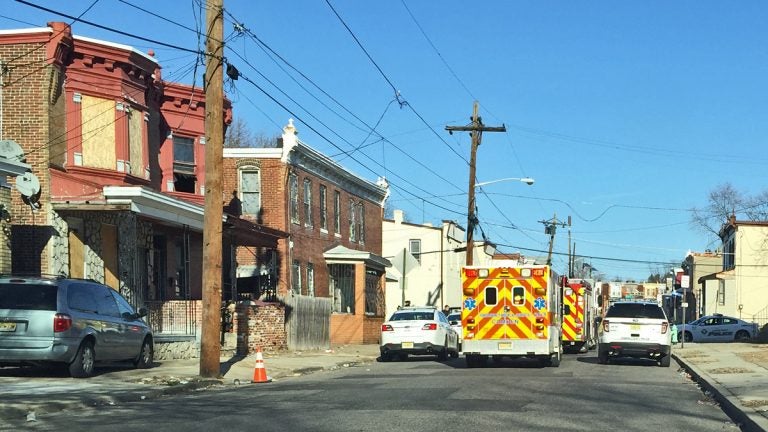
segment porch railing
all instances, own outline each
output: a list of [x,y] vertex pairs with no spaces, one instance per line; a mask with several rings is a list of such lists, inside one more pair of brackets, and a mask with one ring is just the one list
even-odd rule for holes
[[156,336],[195,336],[200,318],[201,308],[198,301],[192,300],[172,300],[170,301],[149,301],[145,303],[149,314],[145,318]]

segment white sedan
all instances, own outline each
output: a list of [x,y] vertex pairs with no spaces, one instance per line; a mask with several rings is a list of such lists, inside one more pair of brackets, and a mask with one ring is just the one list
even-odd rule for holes
[[458,339],[459,351],[461,351],[462,339],[462,330],[461,315],[461,311],[457,312],[453,312],[446,317],[451,325],[451,326],[458,335]]
[[397,310],[381,327],[381,333],[380,352],[382,361],[389,361],[395,356],[402,360],[406,359],[409,354],[418,355],[436,355],[439,360],[445,360],[450,356],[454,358],[458,357],[459,352],[458,335],[452,328],[445,315],[435,307],[407,307]]
[[739,319],[717,314],[702,317],[684,325],[677,325],[678,335],[678,340],[682,340],[684,334],[684,342],[717,342],[740,341],[749,340],[757,334],[759,326],[755,323],[747,322]]

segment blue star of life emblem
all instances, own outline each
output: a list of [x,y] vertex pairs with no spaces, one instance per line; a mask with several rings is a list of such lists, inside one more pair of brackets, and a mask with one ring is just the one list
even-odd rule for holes
[[546,307],[546,302],[543,298],[539,297],[534,301],[534,305],[536,309],[542,309]]
[[467,298],[464,302],[464,308],[468,310],[471,310],[475,308],[476,304],[476,303],[475,299],[471,298]]

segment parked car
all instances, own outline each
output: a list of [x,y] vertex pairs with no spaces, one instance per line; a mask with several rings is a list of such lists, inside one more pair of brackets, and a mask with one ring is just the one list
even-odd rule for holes
[[137,368],[150,368],[154,358],[153,335],[151,329],[141,318],[147,314],[143,307],[137,313],[126,299],[108,286],[89,280],[54,278],[0,277],[0,367],[30,365],[64,365],[73,377],[80,378],[92,376],[94,372],[94,363],[102,361],[132,361]]
[[458,312],[454,312],[450,314],[446,317],[449,322],[451,326],[457,334],[459,351],[461,351],[462,347],[463,334],[462,333],[461,313],[459,310]]
[[759,331],[757,323],[748,322],[743,320],[718,314],[704,316],[684,325],[678,325],[678,340],[683,340],[683,336],[685,342],[717,342],[740,341],[748,340],[755,336]]
[[607,364],[611,358],[626,357],[655,359],[660,367],[669,367],[671,358],[671,338],[672,334],[669,321],[662,307],[655,302],[640,302],[620,301],[612,304],[607,311],[605,317],[601,319],[601,329],[598,346],[598,363]]
[[388,320],[381,325],[381,333],[380,352],[382,361],[387,361],[396,356],[401,359],[406,359],[409,354],[418,355],[436,355],[439,360],[445,360],[450,356],[454,358],[459,357],[458,334],[454,331],[443,312],[433,307],[406,307],[394,312]]

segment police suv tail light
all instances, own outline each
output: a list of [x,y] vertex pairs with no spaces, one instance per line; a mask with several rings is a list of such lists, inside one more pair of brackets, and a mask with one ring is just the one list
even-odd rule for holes
[[394,331],[393,327],[391,325],[387,324],[382,324],[381,329],[382,332],[390,331]]
[[54,316],[53,327],[55,333],[63,332],[71,328],[72,324],[72,320],[70,316],[66,314],[57,314]]
[[608,332],[610,331],[609,322],[608,320],[603,320],[603,331]]
[[435,323],[426,323],[422,328],[422,330],[437,330],[437,324]]
[[666,334],[669,328],[669,323],[667,322],[663,322],[662,325],[661,333],[664,334]]

